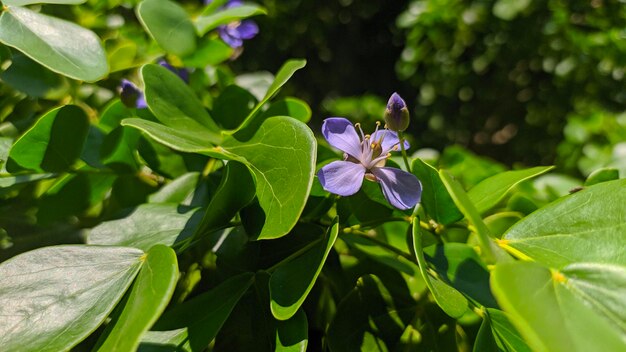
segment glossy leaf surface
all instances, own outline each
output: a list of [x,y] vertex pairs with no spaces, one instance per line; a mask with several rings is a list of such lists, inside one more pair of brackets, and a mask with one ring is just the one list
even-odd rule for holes
[[174,291],[178,277],[178,266],[176,254],[171,248],[163,245],[156,245],[147,252],[145,261],[131,289],[129,297],[124,303],[123,310],[110,324],[101,338],[103,342],[96,351],[132,351],[136,350],[144,333],[151,327],[166,307]]
[[65,171],[71,167],[81,154],[89,126],[89,121],[85,112],[79,107],[72,105],[67,105],[48,112],[43,116],[27,131],[16,141],[10,151],[7,166],[8,170],[23,168],[38,171],[60,172]]
[[88,240],[88,244],[107,245],[118,245],[138,248],[146,251],[155,245],[160,244],[168,246],[191,236],[200,219],[200,214],[197,210],[179,206],[178,204],[142,204],[124,217],[120,219],[103,222],[91,230]]
[[313,287],[319,275],[331,249],[338,235],[339,229],[339,224],[335,222],[322,240],[296,258],[280,266],[273,272],[269,282],[270,293],[271,297],[271,310],[273,315],[279,320],[287,320],[294,316],[302,304]]
[[74,79],[88,81],[95,81],[105,76],[109,72],[105,53],[100,43],[100,39],[92,32],[73,23],[31,11],[27,8],[16,6],[8,6],[0,16],[0,42],[19,50],[34,60],[54,71]]
[[165,51],[180,56],[184,56],[192,53],[196,48],[196,35],[194,26],[184,8],[179,5],[175,2],[167,0],[144,0],[137,6],[137,15],[146,30]]
[[4,351],[59,351],[69,349],[93,332],[104,320],[123,295],[141,266],[143,252],[137,249],[121,247],[104,247],[77,245],[68,245],[42,248],[22,254],[5,262],[0,265],[0,316],[0,342]]
[[575,262],[591,262],[622,265],[626,265],[626,259],[623,249],[626,244],[626,207],[618,205],[626,204],[626,180],[604,182],[562,198],[544,207],[521,220],[508,230],[503,237],[506,244],[537,261],[554,268],[559,268]]
[[475,206],[479,213],[483,213],[490,209],[499,203],[510,190],[520,183],[531,178],[538,176],[551,170],[553,166],[541,166],[528,169],[503,172],[490,177],[482,181],[468,191],[468,196]]

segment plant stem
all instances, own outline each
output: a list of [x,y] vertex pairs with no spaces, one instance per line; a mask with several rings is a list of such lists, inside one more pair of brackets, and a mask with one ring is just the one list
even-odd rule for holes
[[405,142],[404,136],[402,131],[398,131],[398,134],[400,146],[401,151],[404,162],[405,163],[406,171],[411,172],[411,168],[409,163],[406,151],[404,145],[404,140]]

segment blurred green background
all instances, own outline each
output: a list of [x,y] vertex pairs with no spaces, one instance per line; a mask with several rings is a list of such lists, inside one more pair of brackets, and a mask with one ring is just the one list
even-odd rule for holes
[[291,93],[308,101],[315,112],[312,127],[315,131],[324,117],[336,115],[362,121],[380,120],[387,97],[394,91],[400,92],[410,106],[413,120],[410,130],[415,147],[441,150],[452,144],[460,144],[481,155],[488,156],[508,165],[558,164],[560,170],[578,176],[585,176],[598,167],[613,166],[626,172],[626,127],[624,77],[626,66],[626,4],[622,1],[591,0],[581,1],[483,0],[479,1],[429,0],[400,1],[359,0],[318,1],[312,0],[265,0],[259,2],[268,8],[270,15],[258,18],[261,34],[246,44],[245,52],[234,64],[237,70],[250,71],[264,69],[275,71],[286,58],[303,56],[309,60],[306,68],[291,80]]

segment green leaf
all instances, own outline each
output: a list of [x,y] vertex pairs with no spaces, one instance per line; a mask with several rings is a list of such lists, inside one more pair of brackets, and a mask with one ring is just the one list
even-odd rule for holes
[[[405,329],[403,318],[407,319],[406,315],[410,314],[408,319],[414,316],[416,307],[411,305],[408,310],[398,306],[387,288],[379,278],[373,275],[366,275],[358,279],[356,286],[342,300],[338,307],[335,315],[328,328],[327,339],[330,350],[336,352],[361,350],[366,351],[394,351],[393,345],[399,341]],[[373,332],[377,336],[372,336]]]
[[137,7],[137,16],[144,28],[157,43],[167,52],[180,56],[185,56],[194,52],[196,48],[196,35],[194,26],[184,8],[174,2],[167,0],[143,0]]
[[230,314],[236,304],[254,281],[254,274],[250,273],[244,273],[226,280],[216,287],[209,291],[199,295],[188,301],[165,312],[154,327],[155,330],[171,330],[186,327],[188,331],[190,344],[193,351],[203,351],[215,337]]
[[265,214],[265,222],[258,238],[263,239],[278,238],[288,233],[297,221],[305,205],[313,180],[315,166],[316,142],[311,130],[304,124],[289,117],[271,117],[264,122],[250,139],[244,139],[238,134],[224,141],[223,148],[234,160],[240,161],[247,165],[256,178],[256,193],[259,203]]
[[314,246],[292,260],[277,267],[277,269],[273,272],[269,282],[270,293],[271,299],[270,306],[272,313],[277,320],[287,320],[294,316],[302,304],[313,287],[332,248],[337,238],[339,230],[339,225],[336,218],[334,223],[327,233],[324,239],[314,245]]
[[142,204],[123,218],[104,222],[92,229],[88,237],[88,243],[98,245],[118,245],[138,248],[144,250],[148,250],[153,246],[159,244],[170,246],[192,235],[200,219],[198,209],[191,209],[174,204]]
[[18,54],[13,56],[11,66],[0,74],[0,78],[11,87],[25,93],[31,97],[51,99],[52,100],[61,98],[67,94],[69,87],[68,81],[63,77],[49,70],[28,58],[27,56]]
[[203,69],[207,66],[215,66],[229,59],[234,54],[234,49],[220,39],[205,38],[199,45],[199,47],[192,53],[183,58],[183,63],[185,67],[191,67]]
[[147,252],[147,256],[120,314],[107,327],[100,339],[101,343],[95,351],[135,351],[139,345],[142,335],[150,328],[165,309],[174,291],[178,277],[178,266],[176,254],[171,248],[161,245],[156,245]]
[[496,246],[491,239],[491,234],[474,205],[463,188],[449,173],[444,170],[440,170],[439,173],[442,181],[458,208],[475,228],[482,251],[488,263],[492,263],[496,261],[509,259],[506,253],[502,253],[501,249]]
[[200,36],[201,36],[221,25],[224,25],[257,15],[267,14],[267,12],[264,8],[257,5],[247,4],[226,9],[213,13],[199,16],[195,21],[196,30]]
[[619,179],[619,170],[614,168],[604,168],[593,171],[587,178],[584,184],[586,187],[594,185],[603,182],[615,180]]
[[312,112],[309,106],[305,101],[296,98],[290,97],[286,98],[272,103],[268,109],[261,114],[261,118],[265,119],[266,118],[274,116],[289,116],[294,118],[302,122],[307,123],[311,118]]
[[436,221],[444,225],[448,225],[462,219],[463,215],[457,208],[440,178],[438,171],[433,167],[416,157],[412,164],[412,173],[419,179],[422,184],[423,192],[422,190],[421,204],[424,206],[426,213]]
[[574,262],[592,262],[621,265],[626,265],[626,256],[622,253],[626,243],[626,207],[620,205],[626,204],[626,179],[601,183],[555,201],[519,221],[506,232],[500,244],[510,248],[543,264],[557,269]]
[[280,352],[304,352],[307,350],[308,338],[308,322],[304,310],[300,309],[291,319],[284,321],[278,321],[276,324],[276,346],[275,351]]
[[491,325],[489,319],[483,319],[482,323],[479,329],[473,348],[473,352],[499,352],[500,350],[493,335]]
[[88,336],[102,323],[130,285],[142,263],[144,253],[138,249],[119,247],[102,247],[78,245],[68,245],[42,248],[22,254],[5,262],[0,265],[0,317],[0,341],[3,351],[63,351],[69,349]]
[[8,188],[18,184],[32,182],[40,180],[45,179],[51,178],[55,176],[55,174],[31,174],[29,175],[8,176],[0,175],[0,189],[4,188]]
[[141,343],[136,352],[191,352],[191,348],[189,345],[187,328],[178,329],[169,331],[149,331],[144,334],[142,338]]
[[434,298],[437,303],[445,313],[454,318],[458,318],[464,314],[468,308],[468,301],[462,294],[452,287],[440,280],[429,275],[427,271],[428,265],[425,258],[422,243],[422,236],[420,232],[419,221],[417,217],[412,226],[412,237],[415,254],[419,265],[421,274]]
[[101,79],[108,73],[108,68],[105,53],[101,45],[100,40],[94,33],[73,23],[38,13],[22,7],[7,6],[0,17],[0,42],[19,50],[37,62],[54,71],[74,79],[92,82]]
[[3,3],[4,5],[13,6],[23,6],[33,4],[41,4],[39,3],[48,4],[57,4],[72,5],[76,5],[81,4],[86,2],[86,0],[4,0]]
[[212,144],[208,141],[209,135],[206,130],[192,130],[186,131],[168,127],[160,123],[155,122],[138,118],[130,118],[122,120],[121,125],[135,128],[145,133],[156,141],[165,145],[175,150],[192,153],[204,153],[212,149]]
[[141,73],[145,86],[145,95],[146,103],[157,119],[167,126],[184,133],[188,133],[200,136],[208,142],[216,144],[221,141],[218,127],[191,88],[186,84],[174,73],[161,65],[149,64],[141,67]]
[[[306,66],[306,60],[302,59],[293,59],[287,61],[279,70],[264,96],[237,129],[229,133],[232,133],[241,130],[253,121],[264,105],[277,94],[280,89],[293,75],[296,71]],[[256,124],[260,123],[264,119],[257,119]]]
[[491,328],[494,335],[499,343],[506,351],[517,352],[532,352],[515,327],[511,324],[510,320],[504,312],[500,310],[491,308],[487,308],[486,311],[491,324]]
[[483,213],[489,210],[499,203],[510,190],[520,183],[531,178],[538,176],[553,169],[553,166],[541,166],[528,169],[503,172],[490,177],[484,180],[469,190],[468,195],[470,199],[474,204],[479,213]]
[[[583,292],[578,291],[579,287],[569,281],[579,279],[581,267],[567,267],[561,272],[551,270],[533,262],[512,262],[497,265],[492,274],[492,287],[495,295],[502,308],[511,315],[512,321],[533,349],[539,351],[618,351],[623,349],[626,338],[626,332],[603,315],[616,313],[611,311],[606,312],[606,307],[596,300],[603,296],[589,297]],[[593,276],[582,276],[582,285],[598,285],[592,289],[596,292],[611,289],[620,284],[620,291],[614,293],[614,297],[619,297],[619,310],[624,311],[626,267],[611,266],[610,270],[595,267]],[[616,283],[607,287],[606,280],[618,279]]]
[[423,249],[426,256],[426,260],[433,265],[439,277],[444,280],[457,290],[484,306],[489,307],[497,307],[494,296],[492,296],[489,284],[489,273],[484,264],[474,249],[468,245],[463,243],[447,243],[430,246]]
[[9,171],[18,170],[22,168],[38,171],[61,172],[70,169],[81,154],[88,131],[89,125],[88,117],[82,109],[74,105],[67,105],[50,111],[43,116],[15,142],[10,151],[7,167]]
[[246,166],[236,161],[230,161],[225,166],[221,182],[206,209],[197,231],[199,235],[207,234],[220,228],[228,224],[237,213],[241,209],[252,201],[255,195],[254,180]]
[[212,114],[216,121],[225,129],[233,129],[238,127],[245,119],[253,109],[257,102],[255,97],[245,89],[235,85],[230,85],[223,89],[223,90],[219,96],[214,100],[213,105]]
[[193,195],[200,178],[200,172],[191,172],[182,175],[164,186],[156,192],[148,197],[149,203],[169,203],[189,205],[188,202],[189,198]]

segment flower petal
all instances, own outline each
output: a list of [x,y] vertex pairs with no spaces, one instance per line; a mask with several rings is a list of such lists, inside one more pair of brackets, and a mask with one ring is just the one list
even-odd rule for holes
[[361,160],[361,142],[353,124],[345,118],[333,117],[324,120],[322,130],[323,135],[330,145],[342,151],[347,153],[357,159]]
[[253,21],[251,20],[244,20],[237,26],[237,30],[239,34],[239,36],[243,39],[250,39],[257,35],[259,32],[259,28],[257,24]]
[[383,194],[389,203],[395,207],[401,209],[408,209],[413,207],[420,201],[422,190],[421,184],[415,175],[399,169],[393,168],[383,167],[381,168],[374,168],[370,170],[376,177],[382,188]]
[[243,40],[239,37],[239,33],[237,31],[225,26],[218,27],[218,32],[221,39],[227,44],[233,48],[240,48],[243,44]]
[[321,184],[326,191],[343,196],[347,196],[355,194],[361,187],[366,169],[360,164],[344,161],[334,161],[324,166],[317,174]]
[[[383,155],[387,153],[392,150],[394,146],[398,145],[399,149],[399,140],[398,136],[396,132],[385,129],[379,130],[373,133],[369,139],[373,142],[377,142],[382,137],[382,153]],[[405,139],[404,144],[405,151],[410,148],[410,144]]]

